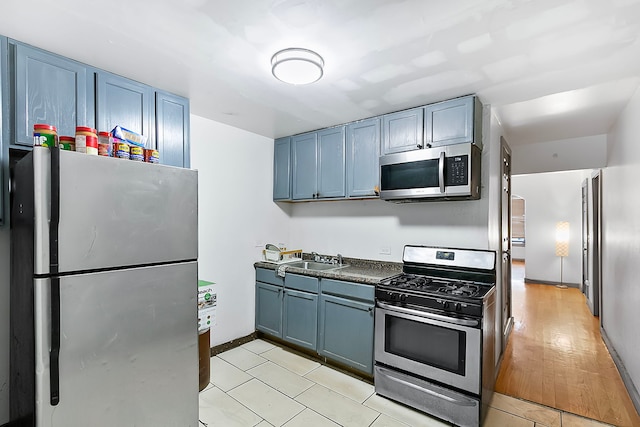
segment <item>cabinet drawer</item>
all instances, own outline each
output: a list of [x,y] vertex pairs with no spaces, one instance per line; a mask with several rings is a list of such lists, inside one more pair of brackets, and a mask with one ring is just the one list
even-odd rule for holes
[[260,282],[267,283],[279,286],[284,286],[284,278],[277,276],[277,270],[273,270],[262,268],[256,268],[256,280]]
[[291,274],[287,274],[285,280],[285,287],[289,289],[294,289],[318,294],[318,286],[319,279],[313,277]]
[[361,284],[330,279],[322,279],[321,284],[321,292],[324,294],[330,294],[335,295],[372,302],[374,301],[375,291],[375,287],[372,285]]

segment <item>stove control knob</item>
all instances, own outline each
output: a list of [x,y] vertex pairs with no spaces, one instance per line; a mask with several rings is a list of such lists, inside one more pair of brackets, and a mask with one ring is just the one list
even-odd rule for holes
[[407,297],[407,295],[405,294],[400,294],[399,298],[401,302],[402,302],[406,301]]
[[461,311],[462,306],[461,305],[460,303],[456,303],[455,306],[455,310],[457,311]]
[[443,307],[446,311],[447,310],[451,309],[451,303],[448,301],[444,301],[443,303]]
[[387,296],[392,300],[396,299],[396,294],[392,292],[387,292]]

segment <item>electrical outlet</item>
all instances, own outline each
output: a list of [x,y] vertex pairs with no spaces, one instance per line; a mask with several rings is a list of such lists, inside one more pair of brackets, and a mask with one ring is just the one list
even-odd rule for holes
[[385,255],[390,255],[391,253],[391,248],[386,246],[382,246],[384,247],[380,247],[379,253]]

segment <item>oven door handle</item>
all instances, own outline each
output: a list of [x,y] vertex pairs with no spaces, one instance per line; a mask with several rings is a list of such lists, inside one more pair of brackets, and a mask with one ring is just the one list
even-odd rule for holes
[[385,374],[386,378],[392,381],[397,382],[403,385],[417,390],[423,393],[429,394],[438,398],[452,403],[459,406],[468,406],[470,407],[477,406],[477,402],[471,399],[467,400],[459,400],[427,388],[425,388],[407,381],[403,380],[392,375],[390,375],[390,371],[380,367],[378,367],[381,373]]
[[479,326],[479,321],[474,319],[463,319],[441,315],[434,313],[411,309],[405,307],[401,307],[395,306],[380,302],[377,301],[378,307],[388,310],[395,311],[399,313],[414,315],[421,317],[445,322],[464,326],[475,327]]

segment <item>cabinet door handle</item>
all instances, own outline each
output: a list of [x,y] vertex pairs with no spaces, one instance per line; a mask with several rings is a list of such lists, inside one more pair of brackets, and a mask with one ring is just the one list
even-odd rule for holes
[[421,144],[417,144],[417,148],[420,149],[424,148],[423,147],[423,145]]

